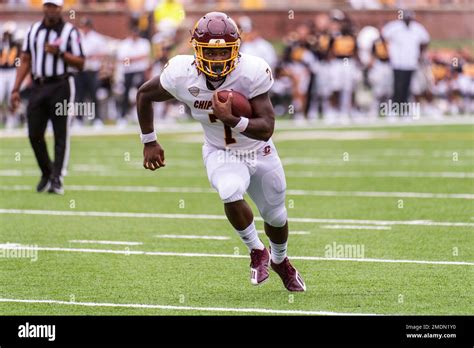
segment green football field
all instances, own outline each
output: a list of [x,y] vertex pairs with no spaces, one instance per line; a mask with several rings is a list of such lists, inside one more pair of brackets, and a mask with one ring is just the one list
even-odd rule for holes
[[[304,127],[292,130],[278,124],[274,140],[285,167],[288,188],[286,201],[290,220],[289,256],[304,278],[308,289],[306,293],[288,293],[275,272],[271,272],[269,281],[257,288],[249,283],[249,253],[225,218],[221,202],[208,183],[201,157],[202,134],[198,131],[167,133],[159,136],[165,151],[167,166],[154,172],[142,168],[142,148],[137,135],[93,136],[72,137],[69,174],[66,178],[64,197],[33,192],[40,175],[27,137],[1,138],[0,172],[0,315],[244,315],[337,314],[428,315],[473,314],[474,292],[474,128],[472,124],[456,125],[326,128]],[[263,223],[252,203],[258,229],[263,230]],[[269,241],[261,234],[266,246]]]

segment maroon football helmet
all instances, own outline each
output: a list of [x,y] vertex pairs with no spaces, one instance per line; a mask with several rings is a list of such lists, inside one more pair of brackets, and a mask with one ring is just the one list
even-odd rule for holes
[[[198,69],[208,76],[214,78],[219,78],[228,74],[235,69],[239,53],[240,43],[241,41],[237,25],[229,16],[221,12],[210,12],[199,19],[191,33],[192,35],[191,42],[195,51],[195,62]],[[204,58],[203,48],[231,48],[231,55],[229,59],[221,60],[209,60]]]

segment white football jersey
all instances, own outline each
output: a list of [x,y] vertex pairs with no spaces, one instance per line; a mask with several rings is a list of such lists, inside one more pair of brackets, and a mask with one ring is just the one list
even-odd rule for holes
[[[187,105],[191,109],[192,117],[202,124],[205,135],[205,142],[214,147],[221,149],[246,150],[256,150],[262,147],[266,142],[249,138],[225,125],[212,114],[212,97],[214,90],[208,88],[205,75],[198,71],[194,63],[194,55],[179,55],[171,58],[161,74],[160,79],[161,85],[174,97]],[[237,91],[247,98],[251,99],[268,91],[272,87],[273,81],[272,73],[268,64],[261,58],[241,53],[235,68],[226,78],[223,84],[218,87],[215,91],[231,90]]]

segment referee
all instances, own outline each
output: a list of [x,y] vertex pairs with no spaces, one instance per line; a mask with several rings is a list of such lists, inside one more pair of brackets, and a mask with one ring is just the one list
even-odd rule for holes
[[[72,24],[64,21],[61,15],[63,0],[43,0],[43,20],[35,23],[31,26],[24,41],[21,56],[21,63],[17,70],[16,78],[11,97],[11,103],[14,111],[20,103],[20,87],[26,75],[30,72],[33,82],[32,92],[27,109],[27,115],[29,139],[42,174],[41,178],[37,186],[37,192],[47,191],[51,193],[63,194],[63,177],[66,172],[69,154],[69,126],[71,114],[68,114],[74,102],[75,91],[72,73],[83,69],[85,59],[83,54],[78,31]],[[44,136],[48,121],[52,121],[55,142],[54,147],[54,162],[50,161]],[[68,108],[60,107],[67,104]]]

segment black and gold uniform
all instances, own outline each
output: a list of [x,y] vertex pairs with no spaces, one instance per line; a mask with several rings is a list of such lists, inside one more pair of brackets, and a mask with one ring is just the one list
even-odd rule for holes
[[357,51],[357,46],[355,37],[351,34],[336,34],[333,38],[331,44],[331,48],[330,48],[332,55],[336,58],[341,59],[348,58],[352,58],[356,55]]
[[374,57],[380,61],[385,62],[389,62],[389,58],[388,49],[386,41],[382,38],[378,38],[380,39],[375,40],[372,47],[372,53]]

